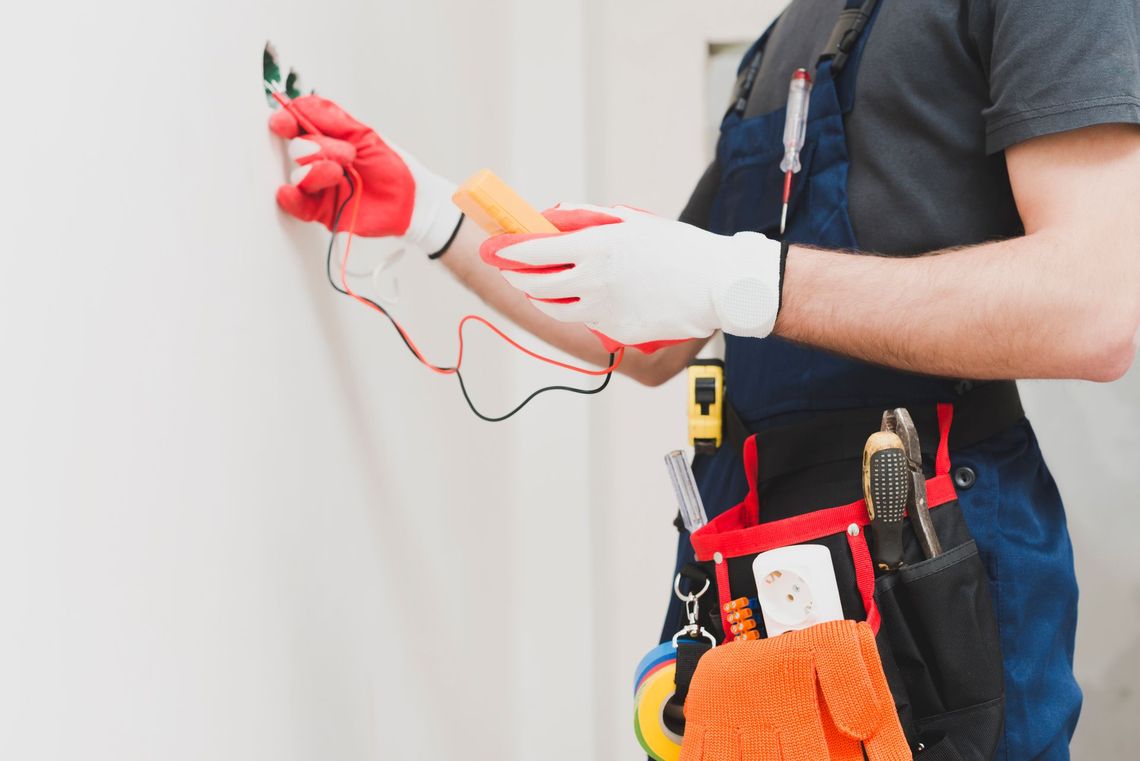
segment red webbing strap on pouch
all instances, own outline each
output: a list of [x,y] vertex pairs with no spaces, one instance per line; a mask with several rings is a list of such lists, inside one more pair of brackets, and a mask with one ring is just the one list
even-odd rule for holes
[[[738,519],[723,522],[720,526],[716,525],[718,520],[744,505],[732,508],[692,535],[691,540],[697,561],[712,561],[714,553],[719,552],[726,558],[758,553],[780,547],[812,541],[826,535],[843,532],[853,523],[861,527],[869,524],[864,499],[849,504],[815,511],[773,522],[743,527]],[[952,479],[947,473],[927,480],[928,506],[934,508],[957,498]]]
[[847,537],[849,546],[852,556],[857,586],[866,614],[866,622],[877,635],[881,619],[874,598],[874,592],[875,580],[873,562],[871,558],[864,531],[860,529],[856,534],[848,530]]
[[715,563],[715,570],[720,611],[724,635],[723,644],[735,639],[731,631],[731,623],[728,617],[729,613],[726,609],[726,604],[732,600],[731,594],[727,558],[723,558],[721,562]]

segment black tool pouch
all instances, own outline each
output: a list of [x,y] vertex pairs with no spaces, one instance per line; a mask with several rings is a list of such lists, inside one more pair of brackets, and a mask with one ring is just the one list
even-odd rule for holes
[[[876,579],[875,599],[882,620],[877,640],[904,728],[923,761],[944,759],[988,761],[992,759],[1002,730],[1004,710],[1001,650],[987,577],[975,543],[971,539],[949,549],[935,558],[919,561]],[[955,501],[940,508],[942,523],[963,519]]]
[[[938,405],[940,439],[933,476],[926,481],[932,520],[945,552],[925,560],[909,521],[903,530],[905,566],[895,572],[876,571],[871,560],[874,548],[863,500],[836,507],[813,510],[766,522],[761,520],[755,436],[746,441],[743,459],[751,490],[743,502],[718,516],[691,536],[695,557],[712,581],[714,595],[721,605],[738,598],[758,596],[751,562],[761,552],[795,544],[820,544],[830,549],[845,617],[866,620],[876,632],[878,647],[905,734],[919,761],[992,761],[1000,738],[1004,713],[1002,656],[987,574],[961,512],[950,471],[948,440],[953,410],[950,405]],[[702,624],[724,642],[732,640],[727,617],[715,609],[706,610]]]

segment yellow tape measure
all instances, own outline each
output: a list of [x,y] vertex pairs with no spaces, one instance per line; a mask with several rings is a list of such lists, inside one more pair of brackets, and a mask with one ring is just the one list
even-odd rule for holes
[[719,359],[696,359],[688,367],[688,382],[689,410],[688,419],[690,444],[700,453],[711,453],[721,446],[723,433],[724,373],[723,361]]

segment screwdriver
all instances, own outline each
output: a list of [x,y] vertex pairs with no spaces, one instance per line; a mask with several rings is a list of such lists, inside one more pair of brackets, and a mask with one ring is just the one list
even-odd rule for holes
[[709,521],[691,469],[682,450],[668,452],[665,459],[678,501],[680,512],[684,526],[691,534]]
[[812,87],[811,74],[804,68],[799,68],[794,71],[790,82],[783,139],[785,153],[779,167],[784,173],[783,202],[780,224],[781,237],[785,231],[792,184],[792,176],[801,170],[800,154],[805,141],[810,94]]
[[864,448],[862,475],[865,502],[870,523],[875,561],[878,568],[884,571],[895,571],[903,564],[903,540],[902,535],[910,486],[910,471],[901,438],[893,432],[883,431],[871,434]]

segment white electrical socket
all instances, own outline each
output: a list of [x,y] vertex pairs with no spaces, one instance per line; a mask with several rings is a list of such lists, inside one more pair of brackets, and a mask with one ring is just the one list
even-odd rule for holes
[[784,547],[759,554],[753,561],[753,570],[758,593],[758,600],[768,636],[773,637],[787,631],[803,629],[818,623],[844,619],[831,553],[825,545],[806,544]]

